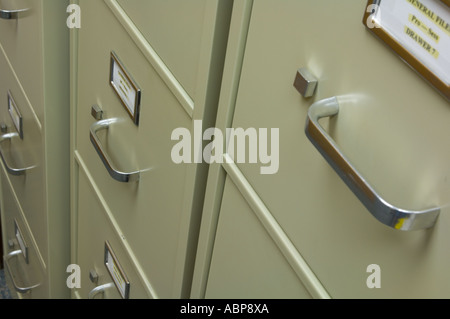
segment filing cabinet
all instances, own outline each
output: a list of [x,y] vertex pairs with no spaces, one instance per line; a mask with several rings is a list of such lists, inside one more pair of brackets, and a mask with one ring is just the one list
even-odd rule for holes
[[[426,69],[408,61],[404,48],[393,41],[383,41],[368,23],[375,2],[335,1],[285,1],[259,0],[235,3],[227,52],[230,57],[225,68],[217,124],[220,129],[233,128],[279,128],[279,140],[268,140],[268,148],[279,163],[275,174],[260,174],[265,162],[239,161],[229,147],[223,163],[212,163],[209,174],[191,297],[222,298],[235,297],[254,298],[448,298],[450,290],[448,242],[449,162],[450,156],[447,140],[450,118],[447,86],[443,90],[420,74]],[[449,7],[439,1],[426,1],[428,10],[434,10],[434,21],[430,20],[431,14],[419,9],[410,1],[395,1],[399,5],[440,33],[442,44],[450,36],[435,23],[438,17],[448,17]],[[317,88],[304,98],[293,85],[308,80],[296,76],[298,69],[306,69],[318,81]],[[407,15],[396,17],[383,10],[383,19],[401,19],[400,32],[414,27]],[[405,33],[405,43],[413,47],[413,53],[425,49],[410,42],[410,33]],[[442,47],[440,63],[446,64],[449,50]],[[417,34],[431,43],[430,39],[418,29]]]
[[121,239],[114,230],[113,226],[105,215],[99,199],[94,197],[95,194],[85,175],[80,175],[79,185],[80,197],[84,199],[80,203],[80,210],[89,211],[91,214],[80,214],[79,224],[81,230],[84,235],[79,237],[78,243],[80,247],[90,247],[90,249],[84,249],[78,258],[80,266],[89,265],[90,268],[85,270],[89,275],[81,276],[81,287],[84,289],[88,288],[89,292],[85,297],[93,299],[104,298],[114,299],[121,298],[120,292],[111,285],[114,282],[105,266],[105,246],[108,244],[115,255],[123,272],[124,280],[129,283],[129,295],[124,295],[124,297],[131,298],[150,298],[151,295],[146,288],[148,284],[139,263],[134,261],[132,256],[127,251],[127,246],[122,248]]
[[[178,164],[171,157],[173,147],[178,141],[172,140],[174,129],[185,129],[194,136],[194,123],[202,122],[204,126],[212,126],[215,119],[232,4],[226,1],[168,1],[110,0],[100,1],[83,0],[74,2],[80,6],[82,12],[96,12],[82,15],[82,28],[71,30],[71,45],[72,91],[72,130],[71,134],[72,200],[71,214],[72,226],[72,263],[80,266],[82,279],[81,287],[73,290],[72,298],[171,298],[188,297],[190,289],[207,171],[206,163],[190,163]],[[106,257],[108,244],[116,257],[116,262],[123,270],[122,275],[115,277],[109,271]],[[129,282],[126,295],[118,282]]]
[[13,195],[12,188],[6,175],[2,172],[2,178],[3,210],[8,213],[3,215],[3,236],[9,241],[6,243],[7,252],[4,257],[5,273],[9,275],[10,287],[11,294],[16,297],[27,298],[46,298],[48,293],[48,283],[45,279],[45,263],[27,222],[23,217],[21,207]]
[[46,1],[5,1],[0,1],[0,67],[2,74],[0,81],[0,120],[2,128],[0,151],[2,172],[1,211],[5,267],[13,285],[12,289],[17,290],[19,298],[66,298],[71,295],[65,281],[67,277],[66,269],[70,261],[70,239],[69,235],[70,201],[69,131],[69,32],[66,23],[66,9],[69,1],[54,0]]

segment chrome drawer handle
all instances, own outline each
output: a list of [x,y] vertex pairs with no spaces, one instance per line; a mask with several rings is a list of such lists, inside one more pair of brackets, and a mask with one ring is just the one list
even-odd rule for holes
[[102,285],[95,288],[88,294],[88,299],[95,299],[96,296],[100,294],[104,295],[105,290],[109,289],[110,288],[115,287],[114,283],[109,283]]
[[15,250],[10,253],[6,256],[4,258],[4,262],[6,266],[6,268],[11,278],[14,287],[16,291],[23,294],[28,292],[31,290],[40,286],[40,283],[26,287],[22,287],[18,285],[13,274],[12,269],[14,269],[10,266],[9,261],[14,257],[18,256],[22,254],[22,250]]
[[11,138],[19,137],[19,133],[8,133],[0,136],[0,157],[4,165],[7,172],[12,175],[17,176],[23,175],[29,170],[37,166],[32,166],[24,168],[15,168],[10,165],[6,160],[2,150],[1,145],[3,142],[13,139]]
[[27,9],[23,9],[11,10],[0,9],[0,18],[6,20],[17,19],[19,18],[19,14],[25,12],[29,10],[28,7]]
[[322,118],[337,115],[339,111],[339,104],[337,98],[333,97],[319,101],[311,105],[309,109],[306,123],[305,132],[308,138],[330,165],[375,218],[384,224],[393,228],[406,231],[422,229],[433,227],[440,212],[440,208],[434,208],[417,211],[413,211],[400,209],[388,203],[382,198],[374,190],[341,152],[335,142],[321,126],[318,121]]
[[96,151],[110,175],[114,179],[120,182],[132,182],[140,180],[140,171],[131,172],[129,173],[121,172],[115,168],[109,156],[103,147],[96,133],[101,130],[106,130],[113,124],[118,122],[118,119],[114,118],[115,119],[107,119],[98,121],[93,124],[90,129],[90,139]]

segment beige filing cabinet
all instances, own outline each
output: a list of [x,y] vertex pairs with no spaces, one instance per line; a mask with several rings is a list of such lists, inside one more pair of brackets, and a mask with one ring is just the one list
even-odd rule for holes
[[[191,297],[199,298],[448,298],[450,294],[449,216],[450,184],[450,152],[448,144],[450,114],[449,91],[438,90],[410,67],[378,36],[362,23],[373,11],[366,1],[289,1],[258,0],[235,2],[232,19],[217,125],[222,130],[228,128],[279,128],[279,142],[268,140],[270,150],[279,154],[278,170],[273,174],[261,174],[261,167],[270,166],[259,158],[257,162],[239,161],[228,152],[223,163],[211,164]],[[400,32],[412,29],[429,43],[433,41],[407,18],[413,15],[433,30],[439,30],[442,43],[450,37],[431,17],[448,17],[449,8],[441,1],[427,1],[429,11],[421,11],[409,1],[382,1],[381,5],[400,5],[407,14],[401,18]],[[303,67],[319,81],[313,96],[303,98],[293,85],[297,71]],[[398,19],[383,8],[383,19]],[[411,46],[419,38],[405,32]],[[449,53],[443,49],[441,61],[444,65]],[[415,46],[413,50],[428,54],[425,47]]]
[[215,119],[232,4],[222,0],[169,1],[155,0],[83,0],[74,2],[82,11],[81,28],[73,30],[71,38],[72,93],[72,263],[81,266],[81,286],[73,290],[72,298],[177,298],[189,296],[191,284],[201,211],[206,183],[207,163],[178,163],[172,157],[173,148],[180,140],[172,134],[179,128],[193,137],[195,124],[212,126]]
[[1,211],[5,266],[12,290],[17,292],[18,298],[69,298],[70,292],[66,285],[66,269],[70,261],[70,238],[69,233],[70,205],[69,128],[69,31],[66,25],[66,9],[69,1],[54,0],[36,1],[12,1],[2,0],[0,4],[0,69],[2,73],[0,81],[0,107],[1,137],[0,146],[1,168]]

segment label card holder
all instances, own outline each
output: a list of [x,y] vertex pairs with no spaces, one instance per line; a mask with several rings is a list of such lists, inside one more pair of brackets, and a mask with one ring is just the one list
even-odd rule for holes
[[450,13],[449,0],[398,0],[394,1],[382,0],[368,0],[363,20],[363,24],[390,47],[406,62],[442,94],[446,99],[450,101]]
[[16,220],[14,220],[14,228],[15,236],[18,242],[20,248],[27,264],[29,263],[28,252],[28,247],[20,229]]
[[123,299],[129,299],[130,283],[127,277],[119,263],[108,241],[105,244],[105,252],[104,261],[105,265],[115,284],[119,292]]
[[141,100],[141,91],[129,73],[128,73],[118,57],[115,52],[111,52],[110,69],[110,84],[114,90],[128,113],[135,124],[139,125],[140,106]]
[[8,109],[8,111],[11,117],[15,127],[21,139],[23,139],[23,119],[21,114],[14,100],[10,91],[8,89],[7,95],[8,101],[7,105]]

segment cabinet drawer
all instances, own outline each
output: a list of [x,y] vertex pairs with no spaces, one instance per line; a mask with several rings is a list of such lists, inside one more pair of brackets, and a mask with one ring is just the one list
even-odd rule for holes
[[[445,247],[449,240],[447,229],[448,217],[449,185],[448,181],[450,153],[444,137],[449,135],[449,103],[380,41],[369,32],[361,22],[367,3],[350,1],[290,2],[281,8],[271,0],[254,1],[238,96],[232,125],[236,128],[279,128],[279,170],[274,175],[261,175],[259,165],[244,163],[237,164],[275,218],[333,298],[441,298],[450,294],[448,270],[450,263]],[[349,160],[371,186],[390,203],[408,210],[418,210],[442,207],[439,219],[433,229],[406,232],[394,229],[380,223],[347,187],[306,137],[304,124],[311,104],[334,96],[339,100],[339,114],[322,120],[321,124]],[[317,91],[311,99],[304,99],[292,85],[299,67],[307,67],[319,80]],[[381,289],[373,289],[367,283],[373,263],[381,267]],[[282,26],[282,21],[295,21],[289,31]],[[275,6],[278,11],[277,19],[268,24],[273,17]],[[315,19],[319,16],[335,16],[337,19]],[[355,177],[346,171],[349,179]],[[302,41],[285,41],[298,38]],[[271,76],[265,77],[269,68]],[[329,39],[340,39],[331,43]],[[264,77],[267,81],[257,81]]]
[[[158,75],[103,1],[90,1],[83,4],[102,15],[103,24],[98,24],[98,16],[92,17],[86,16],[83,21],[83,28],[79,35],[79,49],[78,90],[76,137],[76,153],[78,160],[89,173],[126,238],[160,296],[169,297],[171,293],[173,277],[175,266],[173,262],[178,250],[179,230],[184,200],[186,165],[176,165],[171,158],[172,141],[171,136],[173,130],[178,127],[190,127],[192,120],[169,89]],[[113,50],[129,74],[141,89],[141,109],[139,127],[134,123],[109,82],[111,50]],[[104,151],[109,156],[112,164],[122,171],[140,171],[140,179],[136,182],[123,183],[116,180],[110,175],[89,137],[92,126],[96,121],[91,114],[91,107],[95,104],[101,107],[105,119],[118,119],[105,130],[96,133]]]
[[[30,228],[35,232],[36,241],[43,254],[47,257],[47,241],[46,237],[47,223],[44,212],[44,195],[43,183],[44,179],[42,162],[43,154],[41,128],[29,103],[24,95],[20,85],[16,80],[10,68],[6,62],[4,55],[0,53],[0,67],[2,74],[0,81],[0,121],[6,125],[8,133],[1,133],[4,139],[0,144],[0,149],[3,167],[11,182],[14,191],[21,205]],[[17,122],[22,125],[16,126]]]
[[140,31],[188,93],[194,100],[202,42],[203,28],[206,16],[209,12],[206,10],[207,0],[196,0],[192,1],[174,0],[167,1],[161,0],[117,0],[117,1]]
[[276,246],[242,195],[231,180],[227,178],[224,191],[220,213],[219,224],[214,242],[214,249],[206,289],[206,298],[299,298],[312,298],[280,251]]
[[2,226],[3,238],[5,239],[4,248],[5,256],[4,254],[5,271],[11,279],[10,281],[14,286],[10,288],[15,290],[21,298],[48,298],[48,287],[44,279],[46,275],[45,270],[46,266],[41,256],[34,237],[27,222],[23,217],[23,212],[20,206],[17,202],[7,177],[2,171],[1,175],[2,195]]
[[[129,298],[151,298],[150,288],[144,276],[138,273],[140,269],[133,258],[134,254],[129,247],[127,238],[122,234],[116,232],[111,223],[111,219],[107,217],[107,211],[98,198],[84,173],[80,171],[79,178],[79,200],[78,231],[79,233],[77,246],[78,264],[81,270],[81,288],[78,292],[80,298],[88,298],[90,292],[95,288],[113,282],[113,280],[105,264],[105,246],[107,242],[116,259],[117,263],[117,268],[121,267],[124,276],[129,281]],[[105,290],[103,298],[107,299],[112,298],[121,298],[122,296],[117,288],[113,286]],[[98,276],[98,281],[95,283],[91,281],[89,275],[92,269]],[[142,237],[143,245],[146,245],[146,239]],[[101,293],[95,296],[95,298],[102,298]]]
[[[43,50],[42,43],[43,39],[42,32],[42,21],[43,17],[41,0],[2,0],[0,3],[0,9],[9,10],[27,9],[26,11],[19,13],[17,17],[13,17],[10,19],[0,19],[0,42],[17,76],[20,80],[26,93],[32,104],[39,119],[43,120],[43,95],[44,88],[42,80],[43,76]],[[52,17],[47,18],[52,19]]]

